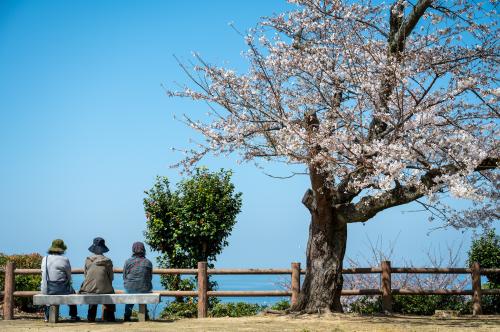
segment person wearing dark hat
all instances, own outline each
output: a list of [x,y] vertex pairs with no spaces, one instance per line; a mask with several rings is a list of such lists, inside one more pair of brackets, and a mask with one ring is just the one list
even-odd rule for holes
[[[63,240],[59,239],[54,239],[48,251],[48,256],[43,257],[41,267],[42,276],[41,281],[41,290],[42,294],[53,295],[59,295],[74,294],[75,292],[71,284],[71,266],[68,258],[64,254],[67,248]],[[79,321],[80,319],[77,314],[77,309],[76,305],[69,305],[69,313],[72,321]],[[45,306],[45,321],[48,321],[49,310],[49,306]]]
[[[94,254],[86,258],[84,269],[84,279],[79,292],[86,294],[110,294],[114,293],[112,282],[114,277],[113,272],[113,265],[111,259],[103,255],[105,253],[109,251],[105,244],[105,239],[98,237],[93,240],[93,244],[87,249]],[[106,321],[115,321],[115,307],[114,303],[109,305],[104,305],[103,318]],[[95,321],[97,312],[97,305],[89,305],[88,312],[88,321]]]
[[[152,290],[152,264],[150,260],[145,257],[145,245],[141,242],[135,242],[132,247],[132,257],[127,260],[124,265],[123,274],[124,286],[126,293],[150,293]],[[126,304],[125,306],[124,321],[130,321],[133,307],[133,304]],[[146,309],[146,320],[148,315],[147,310]]]

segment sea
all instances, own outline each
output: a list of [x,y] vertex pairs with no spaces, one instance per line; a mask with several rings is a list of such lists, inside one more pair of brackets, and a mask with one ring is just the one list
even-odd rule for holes
[[[241,290],[256,291],[277,290],[281,291],[286,290],[284,285],[290,282],[290,276],[286,275],[213,275],[209,279],[217,282],[217,290]],[[219,299],[222,303],[233,302],[243,302],[268,306],[284,299],[289,299],[289,297],[220,297]],[[147,305],[151,318],[158,318],[165,305],[174,300],[174,297],[161,297],[161,302],[156,305]],[[123,280],[121,274],[116,273],[113,285],[115,289],[123,290]],[[162,290],[163,288],[161,284],[159,275],[153,275],[153,290]],[[83,275],[73,275],[73,286],[77,291],[83,280]],[[82,318],[86,318],[88,306],[81,304],[78,308],[78,315]],[[117,319],[122,319],[125,305],[117,305],[115,315]],[[61,317],[69,317],[69,310],[68,306],[63,305],[59,308]],[[98,318],[101,311],[98,307]],[[133,309],[138,310],[137,306]]]

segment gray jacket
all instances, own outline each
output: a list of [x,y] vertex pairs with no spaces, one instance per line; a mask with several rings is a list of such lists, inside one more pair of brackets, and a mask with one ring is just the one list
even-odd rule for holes
[[151,261],[144,257],[134,256],[126,261],[124,265],[123,272],[124,286],[127,292],[136,293],[144,293],[151,292],[152,288],[152,265]]
[[71,266],[68,258],[62,255],[56,255],[50,254],[42,258],[41,273],[42,271],[41,286],[41,290],[42,294],[47,294],[47,273],[50,281],[66,281],[71,285]]

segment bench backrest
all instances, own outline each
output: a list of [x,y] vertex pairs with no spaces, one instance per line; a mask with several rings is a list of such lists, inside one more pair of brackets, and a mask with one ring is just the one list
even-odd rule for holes
[[160,294],[146,293],[148,294],[81,294],[59,295],[37,295],[33,296],[33,303],[36,305],[50,305],[73,304],[154,304],[160,302]]

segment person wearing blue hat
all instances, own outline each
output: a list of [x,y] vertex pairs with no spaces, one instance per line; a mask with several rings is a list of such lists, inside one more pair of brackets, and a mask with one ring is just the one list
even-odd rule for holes
[[[93,244],[89,247],[89,251],[95,255],[87,257],[85,262],[84,273],[85,278],[80,288],[80,293],[87,294],[113,294],[114,290],[112,284],[114,278],[113,269],[113,265],[112,260],[102,254],[109,251],[103,238],[98,237],[93,240]],[[114,303],[109,305],[104,305],[103,318],[106,321],[115,321],[115,307]],[[92,322],[95,321],[97,312],[97,305],[89,305],[87,319]]]

